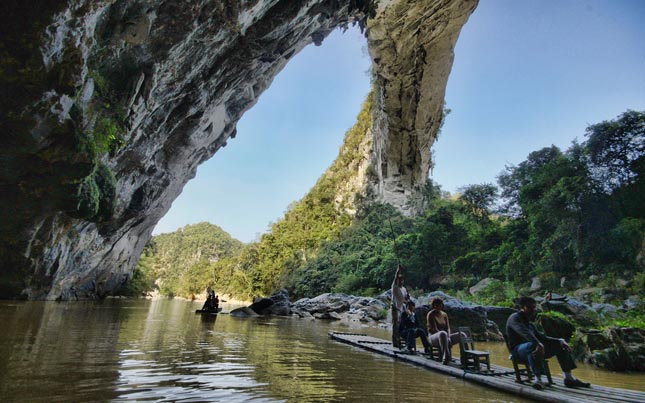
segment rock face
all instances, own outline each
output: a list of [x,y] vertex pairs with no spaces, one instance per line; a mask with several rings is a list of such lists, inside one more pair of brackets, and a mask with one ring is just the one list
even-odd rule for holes
[[445,89],[454,56],[453,49],[462,26],[477,5],[474,1],[445,1],[435,2],[408,0],[403,1],[379,1],[379,14],[368,23],[368,48],[374,63],[374,80],[378,104],[374,120],[374,143],[373,166],[377,174],[376,191],[386,201],[411,214],[420,210],[422,200],[418,197],[420,188],[425,182],[432,163],[429,151],[443,122]]
[[0,19],[2,58],[0,64],[1,135],[0,146],[0,298],[24,295],[32,299],[42,299],[102,297],[128,281],[141,252],[158,220],[164,215],[198,167],[236,135],[236,123],[294,55],[312,42],[319,45],[332,30],[358,21],[365,26],[378,101],[374,112],[372,165],[374,174],[367,179],[377,196],[412,214],[415,210],[414,196],[425,181],[431,163],[429,149],[442,122],[444,92],[459,31],[476,6],[477,0],[426,2],[410,0],[353,1],[317,0],[298,2],[283,0],[218,1],[86,0],[20,2],[9,0]]
[[611,328],[603,331],[593,330],[577,333],[576,338],[574,342],[575,348],[574,352],[579,360],[583,360],[605,369],[616,371],[637,371],[641,372],[645,371],[645,330],[633,328]]

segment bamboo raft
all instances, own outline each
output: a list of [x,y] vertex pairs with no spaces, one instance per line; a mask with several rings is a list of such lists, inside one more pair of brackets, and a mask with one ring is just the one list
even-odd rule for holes
[[491,364],[491,370],[474,371],[462,369],[459,363],[459,359],[453,359],[453,363],[445,365],[422,354],[415,354],[403,353],[388,341],[363,334],[337,332],[331,331],[329,335],[331,339],[357,347],[368,351],[385,355],[432,370],[472,382],[531,399],[536,401],[554,403],[587,403],[591,402],[616,403],[645,403],[645,392],[594,385],[590,388],[566,388],[563,384],[563,378],[553,377],[554,384],[541,391],[535,389],[528,383],[516,383],[513,369]]

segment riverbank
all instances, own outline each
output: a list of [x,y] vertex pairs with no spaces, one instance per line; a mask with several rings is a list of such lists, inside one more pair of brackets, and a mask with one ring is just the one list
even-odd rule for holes
[[[567,339],[575,348],[574,353],[579,361],[586,362],[607,370],[645,372],[645,330],[638,328],[607,326],[607,308],[598,309],[574,298],[550,295],[544,298],[537,297],[540,312],[535,323],[549,336]],[[382,328],[391,328],[390,303],[390,291],[373,298],[336,293],[326,293],[313,298],[304,298],[291,303],[287,290],[281,290],[269,297],[256,300],[253,304],[231,311],[231,315],[241,317],[264,315],[291,316],[313,320],[338,321],[350,329],[371,326]],[[446,312],[449,316],[452,330],[467,325],[476,339],[482,341],[503,341],[506,321],[515,310],[507,307],[479,305],[463,301],[439,291],[417,297],[416,315],[421,326],[426,328],[426,318],[432,299],[441,298],[444,302]]]

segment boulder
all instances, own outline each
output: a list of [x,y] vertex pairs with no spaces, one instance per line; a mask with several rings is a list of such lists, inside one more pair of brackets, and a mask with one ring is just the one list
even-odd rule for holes
[[628,311],[634,309],[638,308],[642,303],[641,297],[638,295],[632,295],[622,302],[622,308]]
[[444,310],[448,314],[452,331],[456,332],[459,327],[465,326],[469,327],[474,338],[478,340],[494,340],[498,341],[503,340],[502,334],[496,322],[489,319],[487,315],[487,308],[479,305],[476,305],[461,301],[440,291],[436,291],[419,298],[419,301],[423,301],[428,303],[417,307],[416,312],[419,322],[426,327],[426,315],[431,309],[430,303],[434,298],[439,297],[444,300]]
[[469,288],[469,291],[471,295],[475,295],[480,292],[491,284],[495,280],[491,278],[485,278],[473,286]]
[[273,301],[269,298],[257,298],[248,308],[252,310],[258,314],[263,314],[263,311],[270,307],[272,304],[273,306]]
[[388,306],[391,304],[391,298],[392,300],[391,293],[391,289],[388,289],[388,290],[375,297],[375,299],[380,301],[384,303]]
[[597,325],[600,319],[598,314],[588,305],[574,298],[565,298],[564,300],[556,299],[552,299],[548,302],[541,298],[536,298],[543,311],[555,311],[571,317],[577,323],[582,326],[592,327]]
[[273,303],[262,313],[267,314],[282,316],[291,316],[291,303],[289,299],[289,292],[285,289],[281,289],[269,297]]
[[532,280],[530,287],[530,291],[534,292],[542,289],[542,283],[541,279],[537,276],[535,277],[533,277]]
[[578,359],[602,368],[614,371],[632,371],[645,372],[645,330],[634,328],[617,328],[613,327],[602,331],[597,330],[587,331],[579,331],[574,342],[575,348],[574,353]]
[[242,308],[237,308],[229,312],[230,316],[235,317],[255,317],[259,316],[256,312],[248,307],[240,307]]
[[247,308],[259,315],[270,315],[287,316],[291,315],[291,304],[289,300],[289,292],[285,289],[281,289],[269,297],[259,298],[254,300],[253,304],[249,305]]
[[488,320],[485,308],[482,306],[469,306],[462,304],[453,304],[445,306],[445,312],[449,315],[451,328],[453,332],[458,330],[461,326],[469,327],[472,332],[474,338],[478,340],[504,340],[501,332],[495,322]]
[[293,309],[291,310],[292,314],[304,319],[315,319],[313,315],[306,311],[304,311],[297,309]]
[[390,304],[389,295],[389,291],[375,298],[354,296],[338,293],[328,293],[320,295],[314,298],[304,298],[295,302],[292,307],[293,312],[302,318],[306,315],[313,315],[314,318],[321,319],[326,319],[367,322],[386,320]]
[[338,313],[331,311],[327,312],[320,312],[313,314],[314,318],[318,319],[335,320],[340,320],[343,318]]
[[540,326],[545,334],[552,337],[562,338],[568,341],[572,337],[576,330],[575,325],[570,321],[554,315],[544,314],[546,315],[539,315],[535,323]]
[[590,302],[595,298],[599,298],[603,293],[603,289],[599,287],[587,287],[589,288],[584,288],[574,291],[574,295],[579,299],[583,301]]
[[506,323],[509,316],[513,313],[517,311],[507,307],[502,307],[488,306],[484,308],[488,319],[494,322],[502,333],[506,333]]
[[616,318],[622,315],[620,311],[616,306],[606,303],[595,303],[590,306],[594,311],[604,318]]
[[352,297],[346,294],[338,293],[327,293],[311,298],[304,298],[297,301],[292,306],[297,309],[306,311],[312,314],[318,313],[335,312],[337,313],[349,310],[350,304],[350,299],[356,297]]
[[350,301],[350,307],[348,314],[356,315],[360,321],[365,322],[383,320],[387,318],[389,304],[379,299],[373,298],[359,297]]

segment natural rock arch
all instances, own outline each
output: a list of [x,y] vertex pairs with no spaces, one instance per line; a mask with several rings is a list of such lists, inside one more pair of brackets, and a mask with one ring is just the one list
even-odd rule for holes
[[[312,42],[320,44],[332,30],[353,23],[366,24],[368,48],[373,61],[374,87],[377,101],[373,116],[372,186],[379,197],[411,213],[417,208],[408,202],[425,182],[430,165],[430,148],[442,123],[444,94],[458,33],[476,6],[477,0],[426,1],[404,0],[359,1],[315,0],[177,1],[123,0],[100,2],[81,0],[52,5],[43,0],[41,5],[14,3],[11,13],[2,16],[5,73],[0,78],[3,90],[3,125],[0,218],[1,297],[15,296],[24,288],[31,299],[51,299],[103,295],[120,286],[129,276],[156,223],[165,213],[199,166],[236,135],[236,123],[293,55]],[[30,42],[40,46],[24,48]]]

